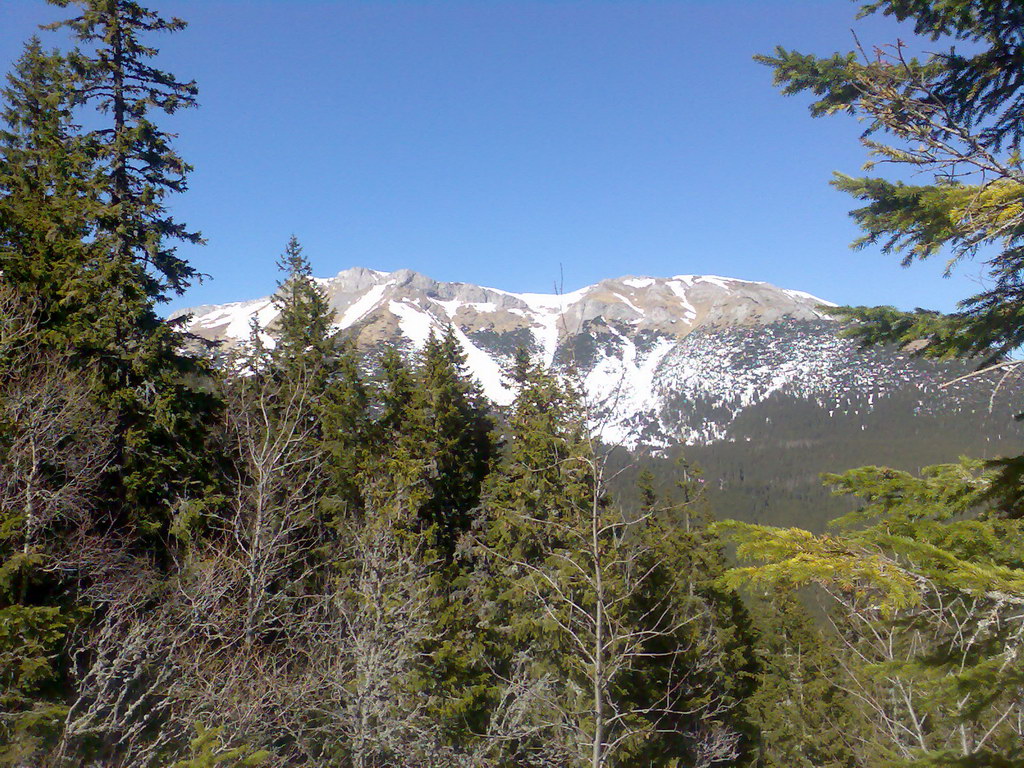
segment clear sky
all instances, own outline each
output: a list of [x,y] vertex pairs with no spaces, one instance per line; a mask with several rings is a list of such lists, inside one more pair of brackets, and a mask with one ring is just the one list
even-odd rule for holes
[[[188,192],[172,202],[177,216],[203,231],[209,245],[183,253],[210,277],[168,308],[251,298],[272,292],[277,275],[273,264],[290,234],[297,233],[319,277],[358,265],[384,270],[411,268],[441,280],[470,282],[516,291],[572,290],[610,276],[706,273],[776,283],[841,303],[951,309],[957,299],[977,290],[977,266],[968,264],[944,281],[940,259],[906,269],[874,250],[850,251],[857,230],[846,216],[854,202],[827,186],[832,170],[856,173],[864,159],[854,119],[810,119],[804,98],[783,98],[770,86],[771,72],[750,58],[777,45],[823,54],[851,48],[853,26],[867,45],[910,34],[883,19],[854,22],[856,4],[843,0],[145,0],[143,4],[190,21],[187,31],[158,38],[162,67],[199,82],[201,107],[163,122],[179,133],[178,149],[195,167]],[[0,66],[7,69],[37,24],[67,15],[39,0],[0,0]]]

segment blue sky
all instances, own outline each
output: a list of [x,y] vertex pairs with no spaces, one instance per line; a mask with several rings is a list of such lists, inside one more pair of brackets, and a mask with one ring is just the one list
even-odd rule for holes
[[[706,273],[770,282],[844,303],[951,309],[957,299],[977,290],[978,266],[969,264],[943,280],[941,259],[905,269],[875,250],[849,251],[857,231],[846,215],[853,202],[827,185],[833,170],[856,173],[864,159],[853,119],[811,120],[803,98],[783,98],[770,86],[771,72],[750,58],[779,44],[817,54],[850,49],[852,27],[868,45],[910,34],[885,19],[854,21],[856,5],[845,0],[377,0],[150,0],[148,5],[191,22],[186,32],[159,38],[162,67],[199,82],[201,107],[163,122],[181,134],[176,146],[196,168],[189,191],[172,202],[178,217],[203,231],[209,245],[183,252],[210,277],[168,308],[257,297],[274,289],[276,259],[290,234],[297,234],[320,277],[357,265],[386,270],[410,268],[442,280],[473,282],[515,291],[571,290],[610,276]],[[0,65],[7,69],[36,25],[66,14],[38,0],[1,0]]]

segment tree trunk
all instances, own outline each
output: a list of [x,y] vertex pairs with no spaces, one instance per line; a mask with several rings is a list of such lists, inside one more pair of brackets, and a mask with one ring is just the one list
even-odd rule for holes
[[600,556],[600,520],[598,495],[594,494],[591,511],[591,541],[595,579],[595,639],[593,681],[594,709],[595,717],[591,764],[592,768],[602,768],[605,759],[604,748],[604,685],[603,681],[604,671],[604,636],[603,627],[604,617],[602,567]]
[[[123,204],[128,195],[127,170],[127,159],[124,147],[124,135],[126,124],[126,106],[124,76],[124,44],[119,4],[114,2],[111,20],[113,28],[112,44],[113,54],[112,60],[114,133],[113,138],[113,157],[111,203],[116,206]],[[126,256],[126,241],[122,232],[115,232],[117,256]],[[119,218],[123,219],[123,212],[119,212]]]
[[[30,443],[30,454],[31,468],[26,479],[25,490],[25,529],[23,549],[23,554],[29,556],[34,550],[37,531],[39,526],[38,513],[36,506],[36,487],[39,474],[39,464],[36,441],[32,439]],[[20,601],[23,605],[26,601],[29,583],[28,567],[23,569],[20,590]]]

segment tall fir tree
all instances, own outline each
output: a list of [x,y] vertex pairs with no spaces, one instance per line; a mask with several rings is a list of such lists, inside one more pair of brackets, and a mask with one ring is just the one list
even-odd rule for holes
[[197,87],[195,82],[183,82],[149,63],[159,52],[142,38],[154,33],[182,31],[187,24],[179,18],[165,19],[133,0],[47,0],[56,7],[79,7],[79,15],[48,26],[52,29],[67,29],[74,39],[84,45],[68,57],[75,74],[72,87],[76,102],[107,116],[108,125],[88,132],[105,173],[100,197],[106,206],[99,228],[112,237],[112,262],[132,262],[144,270],[136,275],[147,297],[160,301],[168,291],[181,294],[199,276],[194,267],[177,255],[174,241],[201,243],[201,236],[170,216],[164,202],[169,194],[185,191],[190,167],[171,146],[172,135],[160,129],[149,117],[153,110],[168,114],[196,106]]
[[[172,280],[156,278],[163,266],[182,276],[189,268],[161,243],[181,233],[167,217],[159,215],[164,195],[183,188],[183,179],[164,173],[178,162],[154,123],[133,121],[141,101],[156,98],[162,86],[149,79],[138,59],[156,52],[139,46],[135,34],[159,28],[145,23],[126,36],[116,72],[101,74],[108,50],[92,61],[80,50],[64,55],[46,52],[36,39],[30,42],[4,90],[4,127],[0,134],[0,292],[14,294],[30,314],[31,336],[1,378],[5,420],[2,539],[5,645],[23,645],[22,673],[4,681],[12,684],[11,717],[3,720],[30,744],[64,740],[68,732],[52,726],[87,697],[85,682],[104,661],[84,649],[97,638],[110,601],[95,605],[96,615],[88,624],[81,594],[97,582],[115,583],[155,563],[170,566],[168,530],[174,507],[187,496],[207,492],[211,479],[205,439],[215,404],[205,389],[206,366],[178,351],[182,337],[158,318],[154,306]],[[115,3],[90,3],[87,12],[95,23],[118,11]],[[113,126],[87,113],[90,107],[110,110]],[[14,752],[4,756],[33,764],[46,758]],[[72,24],[72,37],[87,43],[96,39]],[[11,490],[18,490],[23,502],[11,506]],[[98,128],[83,132],[78,120]]]
[[76,99],[74,71],[66,57],[48,51],[33,37],[3,90],[4,109],[0,148],[0,294],[15,299],[3,308],[31,331],[12,347],[1,342],[0,403],[5,429],[0,521],[3,586],[0,607],[5,628],[4,685],[11,695],[4,700],[7,759],[32,761],[31,750],[57,739],[56,721],[66,712],[66,689],[73,676],[67,630],[86,614],[77,587],[94,576],[93,552],[72,550],[71,541],[98,521],[87,518],[101,513],[110,518],[130,514],[111,491],[122,484],[117,473],[122,466],[107,452],[111,389],[103,385],[94,345],[88,342],[96,327],[123,308],[111,304],[98,309],[91,294],[79,290],[86,276],[100,266],[109,241],[100,231],[102,174],[93,140],[81,134],[73,116]]
[[431,335],[419,357],[419,384],[413,404],[421,424],[422,451],[429,461],[429,495],[420,513],[425,524],[432,529],[435,542],[445,556],[451,557],[460,536],[468,530],[472,512],[479,503],[482,484],[489,471],[495,452],[494,425],[479,387],[472,379],[466,364],[466,359],[453,328],[450,324],[441,338]]
[[54,575],[54,563],[60,559],[55,527],[66,535],[68,527],[55,524],[72,504],[88,505],[89,498],[63,500],[60,491],[68,475],[61,453],[73,462],[91,436],[87,427],[91,404],[70,402],[92,393],[73,386],[58,368],[59,354],[45,349],[44,341],[59,348],[51,332],[63,328],[71,309],[60,293],[69,273],[82,263],[90,230],[88,197],[81,188],[92,162],[81,144],[76,144],[65,62],[58,54],[44,51],[38,38],[31,39],[9,76],[3,92],[3,127],[0,131],[0,314],[0,450],[0,576],[0,710],[4,713],[0,730],[0,763],[29,763],[57,738],[65,711],[63,689],[68,669],[67,636],[78,616],[75,590]]
[[45,52],[39,39],[34,36],[10,74],[3,92],[3,127],[0,132],[0,256],[5,284],[33,302],[40,341],[47,337],[53,345],[82,327],[84,303],[67,289],[72,281],[92,259],[98,207],[93,190],[100,174],[88,141],[79,134],[74,119],[69,64],[58,52]]
[[441,339],[432,333],[417,357],[415,368],[410,368],[393,348],[386,348],[381,358],[379,395],[380,411],[376,425],[380,442],[378,462],[392,468],[383,474],[393,477],[395,485],[387,490],[402,496],[410,517],[409,524],[429,539],[430,545],[449,561],[453,558],[460,536],[467,531],[496,451],[493,421],[477,384],[472,380],[465,363],[465,356],[451,327]]
[[362,505],[359,477],[368,454],[369,424],[369,397],[360,368],[360,355],[353,341],[335,329],[335,314],[323,289],[312,276],[312,269],[297,238],[292,235],[277,265],[282,275],[272,301],[278,313],[271,330],[275,341],[273,350],[268,352],[269,368],[266,372],[281,383],[294,382],[309,391],[310,417],[316,424],[315,434],[331,475],[331,493],[324,505],[334,508],[332,514],[359,515]]
[[497,763],[605,767],[644,764],[712,765],[747,758],[750,746],[741,704],[750,686],[750,657],[742,608],[736,596],[715,586],[715,575],[725,569],[715,538],[700,524],[691,504],[684,505],[693,525],[684,528],[648,488],[640,514],[628,514],[608,496],[604,462],[590,437],[587,416],[571,386],[520,351],[512,371],[518,394],[509,417],[507,450],[502,466],[489,478],[478,542],[477,603],[486,664],[492,672],[489,732]]
[[331,494],[326,504],[330,515],[352,518],[360,516],[365,508],[360,478],[373,451],[373,441],[376,435],[371,422],[369,393],[361,368],[362,357],[353,340],[346,338],[337,342],[335,366],[321,398],[320,411],[323,450],[328,454],[327,464],[331,477]]
[[330,308],[325,292],[313,279],[311,266],[297,238],[293,234],[278,262],[278,268],[282,275],[271,301],[278,312],[273,329],[275,341],[273,355],[275,368],[286,373],[294,373],[296,368],[303,368],[316,375],[325,382],[337,352],[337,335],[333,329],[334,313]]
[[[108,506],[128,531],[149,535],[166,532],[171,507],[181,495],[201,493],[206,484],[205,426],[215,405],[199,385],[209,373],[200,362],[179,352],[182,337],[159,319],[154,308],[168,290],[182,291],[196,274],[168,243],[176,239],[200,241],[166,214],[163,201],[169,193],[183,190],[188,167],[172,150],[167,137],[147,116],[153,107],[170,113],[193,102],[194,85],[183,85],[145,62],[157,53],[139,40],[144,33],[180,29],[181,22],[163,20],[132,2],[82,2],[82,15],[55,26],[68,28],[73,39],[87,46],[62,57],[46,55],[34,46],[8,93],[1,177],[19,180],[18,192],[2,205],[17,237],[9,251],[12,269],[4,275],[17,290],[43,296],[47,312],[41,331],[73,351],[78,364],[98,367],[107,404],[118,414],[117,456],[108,475]],[[84,132],[72,123],[73,111],[96,108],[110,123]],[[61,8],[74,4],[57,0]]]
[[412,369],[392,347],[385,350],[380,363],[379,414],[372,430],[378,444],[374,455],[369,457],[364,474],[367,516],[388,516],[406,553],[425,565],[432,624],[431,637],[420,643],[420,654],[431,663],[418,666],[415,686],[422,690],[428,707],[449,743],[478,727],[479,710],[474,710],[480,671],[473,666],[478,659],[471,651],[475,630],[464,603],[470,564],[459,546],[468,531],[495,453],[494,425],[484,400],[466,368],[464,355],[453,329],[449,328],[441,339],[432,333]]

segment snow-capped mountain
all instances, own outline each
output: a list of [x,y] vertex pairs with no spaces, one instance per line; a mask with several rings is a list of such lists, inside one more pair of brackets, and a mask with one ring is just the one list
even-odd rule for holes
[[[912,359],[892,350],[857,351],[855,343],[837,336],[839,326],[825,311],[831,303],[806,293],[762,283],[707,275],[679,275],[671,278],[629,277],[608,280],[568,293],[520,294],[463,283],[444,283],[405,269],[390,273],[355,267],[319,282],[326,291],[339,328],[349,330],[364,347],[392,341],[411,349],[422,347],[432,330],[440,333],[451,323],[486,396],[500,406],[513,399],[503,377],[517,347],[525,346],[550,366],[573,366],[581,378],[595,414],[595,426],[606,441],[629,448],[746,439],[732,428],[741,413],[749,420],[762,403],[779,396],[809,402],[830,415],[870,411],[878,401],[898,393],[917,410],[978,406],[966,393],[972,384],[939,390],[960,368]],[[188,331],[213,341],[237,342],[249,337],[251,318],[256,319],[271,344],[276,310],[268,298],[185,310]]]

